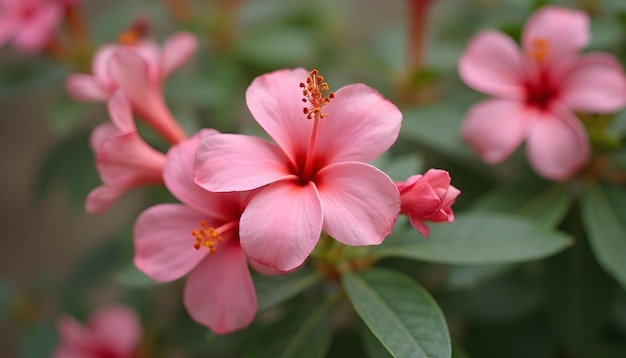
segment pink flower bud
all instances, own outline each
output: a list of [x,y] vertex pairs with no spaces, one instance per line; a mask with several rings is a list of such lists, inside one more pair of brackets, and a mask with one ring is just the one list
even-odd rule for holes
[[424,221],[439,222],[453,222],[454,216],[451,206],[461,191],[450,184],[451,178],[446,170],[430,169],[423,175],[416,175],[412,176],[405,182],[396,183],[401,196],[401,212],[409,216],[412,226],[427,238],[430,234],[430,230]]

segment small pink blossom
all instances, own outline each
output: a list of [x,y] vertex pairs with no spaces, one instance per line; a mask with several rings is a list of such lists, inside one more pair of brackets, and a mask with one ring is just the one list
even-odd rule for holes
[[131,189],[142,185],[162,183],[162,174],[165,161],[165,155],[151,147],[141,139],[137,132],[129,103],[122,93],[118,91],[108,103],[109,112],[113,123],[105,123],[95,128],[91,137],[91,145],[96,155],[97,169],[104,184],[93,190],[88,196],[86,203],[86,211],[93,213],[104,213],[114,201],[127,191]]
[[106,101],[120,88],[129,99],[133,109],[144,121],[170,143],[176,143],[186,138],[185,133],[173,117],[168,108],[163,97],[162,86],[165,79],[173,70],[184,64],[195,51],[197,47],[197,40],[192,34],[182,32],[174,35],[167,40],[161,49],[152,41],[142,41],[134,45],[106,45],[100,48],[94,58],[92,66],[93,75],[81,74],[74,74],[69,77],[67,83],[68,91],[76,100],[101,102]]
[[208,190],[218,192],[245,191],[261,188],[242,213],[240,225],[240,244],[249,256],[264,265],[283,271],[291,270],[304,262],[318,241],[322,230],[337,240],[348,245],[379,245],[389,233],[398,215],[400,206],[399,193],[393,182],[386,174],[367,163],[381,154],[395,142],[399,132],[402,116],[398,108],[374,90],[362,84],[353,84],[327,94],[328,86],[315,70],[309,73],[303,69],[276,71],[256,78],[246,92],[247,105],[255,119],[274,140],[276,144],[252,136],[233,134],[221,134],[209,137],[200,143],[196,159],[196,183]]
[[0,0],[0,46],[12,40],[14,46],[20,51],[31,54],[43,51],[48,45],[55,33],[56,29],[62,18],[64,5],[60,3],[46,0]]
[[205,130],[171,148],[168,153],[164,171],[165,186],[184,204],[160,204],[147,209],[137,219],[134,230],[135,264],[141,271],[158,282],[169,282],[188,274],[184,292],[184,303],[188,312],[194,320],[209,327],[217,334],[226,334],[245,327],[251,323],[256,313],[257,301],[247,262],[247,257],[239,244],[239,222],[241,213],[249,196],[237,192],[229,193],[214,193],[206,191],[193,182],[193,169],[196,150],[201,136],[205,139],[218,135],[216,131]]
[[103,357],[118,358],[130,358],[137,357],[137,349],[142,333],[140,321],[136,313],[128,307],[119,305],[111,305],[99,309],[92,314],[87,324],[83,326],[73,318],[69,316],[61,317],[58,323],[60,341],[52,354],[52,358],[99,358]]
[[607,113],[615,112],[624,107],[626,99],[626,82],[621,65],[613,56],[604,53],[578,54],[589,41],[589,18],[585,13],[554,6],[545,6],[534,13],[525,25],[522,35],[522,47],[521,52],[512,39],[497,31],[484,31],[473,38],[459,63],[459,74],[467,84],[477,90],[497,97],[479,103],[470,108],[462,128],[463,136],[487,163],[496,163],[505,159],[526,139],[526,149],[530,164],[541,175],[552,180],[564,180],[570,177],[587,162],[590,150],[585,130],[572,111]]
[[409,216],[412,226],[427,238],[430,233],[430,228],[426,225],[425,221],[436,222],[454,222],[454,215],[451,207],[460,193],[458,189],[451,185],[451,179],[448,172],[444,170],[434,169],[430,169],[423,175],[416,175],[412,176],[405,182],[396,183],[401,196],[401,212]]

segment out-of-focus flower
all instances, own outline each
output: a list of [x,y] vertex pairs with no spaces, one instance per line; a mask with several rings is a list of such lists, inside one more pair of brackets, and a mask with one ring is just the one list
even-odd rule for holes
[[144,40],[133,44],[129,42],[125,45],[106,45],[100,48],[94,58],[92,65],[93,75],[81,74],[74,74],[69,77],[67,83],[68,91],[76,100],[101,102],[109,99],[120,88],[130,100],[133,110],[151,127],[170,143],[177,143],[186,138],[185,133],[171,114],[163,98],[162,85],[166,77],[175,69],[184,64],[195,51],[197,46],[197,40],[193,35],[183,32],[171,36],[164,44],[162,50],[152,41]]
[[216,131],[205,130],[171,148],[168,153],[164,171],[164,181],[169,191],[184,204],[160,204],[147,209],[137,219],[134,231],[135,255],[134,264],[148,276],[159,282],[166,282],[175,280],[189,273],[184,292],[184,302],[188,312],[194,320],[209,327],[217,334],[229,333],[245,327],[251,323],[256,313],[257,304],[255,292],[248,268],[246,255],[239,245],[239,220],[247,198],[243,193],[212,193],[201,188],[193,182],[195,153],[201,136],[205,138],[218,135]]
[[125,306],[117,305],[103,307],[94,312],[89,319],[87,325],[83,326],[73,318],[69,316],[61,317],[58,323],[60,341],[52,354],[52,358],[99,358],[103,357],[118,358],[132,358],[137,356],[137,347],[142,335],[142,330],[139,318],[133,310]]
[[401,196],[401,212],[409,216],[412,226],[427,238],[430,233],[430,228],[426,225],[425,221],[436,222],[454,222],[454,215],[451,207],[454,202],[460,193],[460,190],[451,185],[451,179],[448,172],[444,170],[434,169],[430,169],[423,175],[415,175],[408,178],[406,182],[396,183]]
[[64,4],[59,2],[44,0],[0,0],[0,47],[11,40],[16,49],[25,53],[36,53],[44,50],[48,45],[51,40],[62,17]]
[[97,169],[104,184],[94,189],[88,196],[86,203],[86,211],[93,213],[104,213],[114,201],[127,191],[138,186],[150,184],[159,184],[163,182],[162,174],[166,156],[145,143],[138,134],[134,123],[130,105],[122,92],[117,92],[108,103],[109,112],[113,123],[102,124],[94,129],[91,138],[91,145],[96,155]]
[[378,245],[390,232],[399,212],[400,203],[398,190],[391,179],[383,172],[366,163],[380,155],[394,143],[399,133],[402,116],[398,108],[374,90],[362,84],[354,84],[341,88],[335,93],[327,93],[329,87],[315,70],[309,73],[302,69],[277,71],[257,77],[247,90],[246,97],[248,107],[255,119],[273,139],[277,145],[255,137],[233,134],[221,134],[205,138],[199,145],[196,161],[196,183],[208,190],[217,192],[244,191],[262,188],[251,200],[241,216],[240,229],[241,245],[248,255],[264,265],[283,271],[291,270],[304,262],[316,244],[323,230],[335,239],[347,245]]
[[626,81],[620,64],[613,56],[603,53],[579,55],[579,51],[589,42],[589,18],[585,13],[553,6],[545,6],[534,13],[524,26],[521,52],[512,39],[497,31],[486,31],[479,34],[471,41],[459,64],[460,77],[470,86],[477,90],[498,97],[474,105],[469,111],[463,126],[463,135],[487,163],[496,163],[506,159],[526,137],[526,149],[530,164],[541,175],[552,180],[566,180],[585,164],[589,156],[589,143],[583,126],[571,111],[607,113],[615,112],[626,104]]

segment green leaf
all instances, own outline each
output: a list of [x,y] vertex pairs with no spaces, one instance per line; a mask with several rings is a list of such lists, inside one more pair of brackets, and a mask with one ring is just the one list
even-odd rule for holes
[[307,288],[320,281],[322,277],[317,271],[313,271],[309,269],[301,269],[294,273],[280,276],[273,276],[259,275],[254,278],[254,285],[256,290],[258,305],[258,311],[261,312],[273,307],[293,297]]
[[446,264],[491,264],[520,262],[539,259],[552,255],[566,248],[572,244],[572,239],[561,233],[547,229],[528,219],[508,214],[481,212],[458,214],[454,223],[437,225],[432,228],[430,238],[424,238],[413,231],[409,231],[402,241],[377,247],[375,255],[379,257],[386,257],[393,256]]
[[362,324],[359,330],[360,337],[367,355],[370,358],[380,358],[393,357],[386,348],[380,341],[372,332],[366,325]]
[[322,304],[316,307],[308,306],[298,306],[295,311],[288,312],[278,324],[269,327],[264,336],[260,337],[256,344],[252,344],[250,350],[243,356],[248,358],[322,358],[326,356],[332,337],[332,307],[339,296],[336,294],[326,299]]
[[622,287],[626,289],[626,191],[623,187],[609,186],[601,186],[590,181],[584,188],[581,205],[583,222],[588,234],[591,247],[601,266],[620,283]]
[[427,358],[451,357],[451,343],[445,319],[441,311],[432,297],[412,279],[401,273],[384,269],[370,269],[359,274],[349,273],[343,276],[342,283],[345,290],[356,311],[374,334],[394,357],[422,357]]
[[570,208],[572,203],[572,197],[570,187],[564,184],[556,184],[540,191],[529,193],[523,188],[517,187],[504,187],[493,190],[482,196],[474,203],[473,208],[483,211],[495,211],[521,215],[543,225],[547,228],[554,228],[558,226],[565,216]]

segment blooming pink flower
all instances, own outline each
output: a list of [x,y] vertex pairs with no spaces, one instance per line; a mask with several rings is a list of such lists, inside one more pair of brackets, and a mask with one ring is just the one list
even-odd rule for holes
[[160,204],[147,209],[137,219],[134,230],[135,264],[140,270],[156,281],[165,282],[175,280],[189,273],[184,292],[184,302],[188,312],[194,320],[209,327],[217,334],[224,334],[243,328],[252,322],[256,313],[257,304],[255,292],[247,265],[247,257],[238,243],[239,219],[247,198],[240,193],[214,193],[205,191],[193,182],[193,168],[196,150],[201,136],[205,138],[218,135],[216,131],[205,130],[199,134],[171,148],[168,153],[164,171],[164,181],[169,191],[184,204]]
[[585,164],[589,155],[589,143],[583,126],[571,111],[609,113],[622,109],[626,100],[626,82],[621,66],[613,56],[603,53],[577,54],[589,41],[589,18],[584,13],[554,6],[545,6],[533,14],[523,29],[521,52],[512,40],[503,34],[495,31],[485,31],[477,35],[470,43],[459,63],[459,74],[467,84],[477,90],[498,97],[474,105],[469,111],[462,129],[463,135],[487,163],[496,163],[505,159],[519,146],[523,139],[527,138],[526,149],[530,164],[539,174],[552,180],[565,180]]
[[436,222],[454,222],[454,215],[451,206],[461,191],[451,185],[451,179],[448,172],[444,170],[434,169],[430,169],[423,175],[416,175],[412,176],[405,182],[396,183],[401,196],[401,212],[409,216],[412,226],[427,238],[430,233],[430,228],[426,225],[425,221]]
[[[255,119],[278,145],[251,136],[232,134],[221,134],[209,137],[200,143],[196,159],[196,183],[208,190],[217,192],[242,191],[262,188],[251,200],[241,216],[240,229],[241,246],[250,257],[267,266],[286,271],[301,265],[315,246],[323,230],[338,241],[350,245],[377,245],[388,235],[399,212],[399,193],[392,180],[380,170],[366,163],[381,154],[392,145],[398,136],[402,115],[398,108],[374,90],[362,84],[349,85],[327,95],[328,86],[315,70],[309,73],[302,69],[277,71],[256,78],[246,92],[247,105]],[[303,90],[308,107],[303,110]],[[307,84],[300,83],[306,78]]]
[[68,90],[75,99],[81,101],[106,101],[120,88],[130,100],[133,109],[141,118],[164,138],[171,143],[176,143],[186,138],[185,133],[171,114],[163,98],[162,85],[165,78],[174,70],[186,62],[196,49],[197,41],[193,35],[183,32],[172,36],[164,43],[162,51],[153,41],[142,41],[134,45],[106,45],[100,48],[94,58],[92,66],[93,75],[79,74],[74,74],[69,77],[67,83]]
[[19,50],[26,53],[34,53],[39,52],[45,49],[55,32],[57,26],[62,19],[63,9],[63,4],[46,0],[0,0],[0,46],[12,39],[13,45]]
[[165,155],[151,147],[141,139],[137,132],[129,103],[122,93],[118,91],[108,103],[109,112],[113,123],[105,123],[95,128],[91,137],[91,146],[96,154],[97,168],[104,185],[98,187],[89,194],[86,203],[86,211],[93,213],[104,213],[114,201],[127,191],[135,187],[148,184],[162,184],[162,174],[165,161]]
[[60,337],[60,342],[53,352],[51,357],[58,358],[99,358],[103,357],[118,358],[129,358],[136,357],[137,347],[142,335],[142,330],[139,318],[133,310],[127,307],[119,305],[111,305],[99,309],[90,316],[87,326],[83,326],[73,318],[69,316],[62,317],[59,321],[58,326]]

